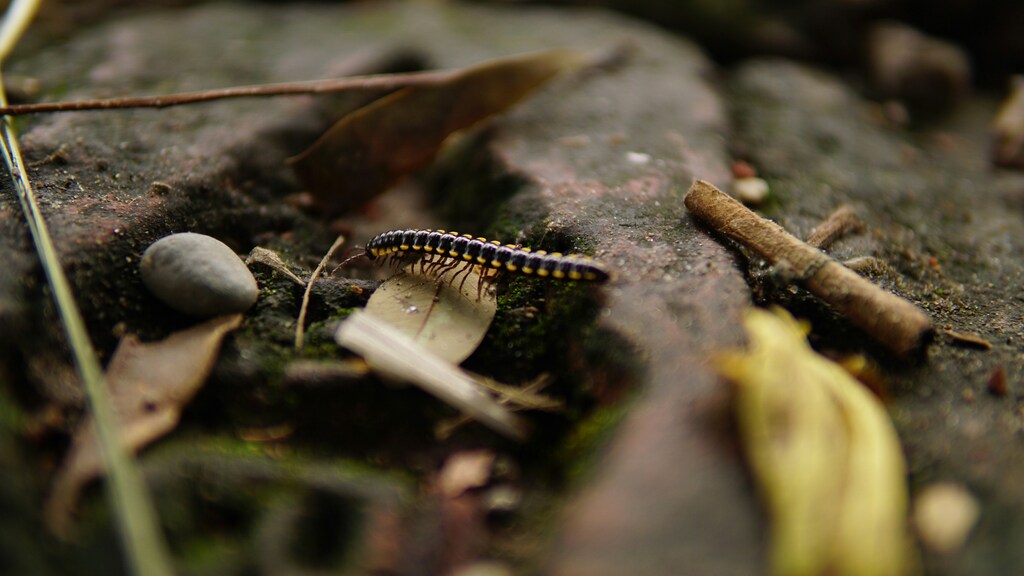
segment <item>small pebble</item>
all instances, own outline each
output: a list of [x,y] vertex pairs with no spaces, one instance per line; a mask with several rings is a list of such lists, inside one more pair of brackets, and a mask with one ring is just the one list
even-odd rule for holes
[[731,169],[734,178],[738,179],[756,177],[757,173],[756,169],[748,162],[741,160],[737,160],[732,163]]
[[252,306],[257,299],[259,292],[255,279],[244,263],[227,245],[212,237],[193,233],[179,233],[162,238],[154,243],[144,252],[140,265],[141,276],[145,285],[158,299],[176,310],[195,317],[209,317],[230,313],[243,312]]
[[649,164],[651,160],[651,156],[649,154],[638,152],[633,152],[631,151],[626,153],[626,160],[632,164],[640,165],[644,165]]
[[769,188],[768,184],[764,179],[756,177],[747,177],[745,178],[738,178],[733,181],[732,191],[735,197],[745,204],[752,205],[757,205],[762,203],[767,197],[769,193]]
[[967,540],[980,514],[979,504],[972,494],[963,486],[953,483],[937,483],[923,488],[914,501],[913,521],[921,541],[926,547],[940,554],[948,554],[959,550]]
[[989,378],[987,383],[989,392],[996,397],[1006,397],[1008,390],[1007,378],[1005,370],[1002,366],[998,366],[992,373]]

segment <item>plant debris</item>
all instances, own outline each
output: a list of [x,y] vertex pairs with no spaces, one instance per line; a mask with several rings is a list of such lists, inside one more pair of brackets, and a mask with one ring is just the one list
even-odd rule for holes
[[875,285],[813,247],[789,234],[780,226],[759,216],[708,182],[696,180],[684,200],[687,209],[714,230],[757,252],[773,264],[783,263],[794,272],[794,278],[801,281],[809,291],[828,303],[852,322],[895,352],[905,357],[911,357],[921,352],[933,335],[931,321],[925,312],[912,303]]
[[415,273],[411,270],[418,264],[410,264],[405,270],[389,278],[373,293],[366,306],[366,311],[383,320],[434,354],[452,364],[459,364],[473,353],[483,339],[496,313],[497,305],[493,285],[485,279],[481,285],[480,268],[474,267],[468,271],[448,270],[436,278]]
[[338,236],[312,273],[305,287],[296,324],[294,346],[297,351],[301,351],[304,345],[304,341],[305,321],[308,309],[312,287],[335,252],[345,243],[345,236]]
[[[124,336],[117,348],[105,372],[122,445],[129,450],[136,451],[171,431],[177,424],[182,410],[204,383],[216,359],[223,337],[240,325],[243,315],[236,314],[217,317],[198,325],[175,333],[160,341],[149,343],[140,342],[134,335]],[[56,534],[66,536],[70,534],[72,513],[83,485],[103,473],[103,458],[93,419],[90,415],[80,425],[74,435],[72,446],[58,475],[46,506],[46,520]]]
[[941,332],[949,337],[954,343],[983,350],[990,350],[992,346],[991,342],[979,334],[964,332],[947,329]]
[[338,344],[362,355],[373,370],[387,377],[414,384],[496,431],[512,439],[521,440],[525,438],[526,428],[523,422],[485,393],[473,379],[454,365],[446,361],[370,312],[356,311],[341,324],[336,334]]
[[882,403],[838,365],[815,353],[805,341],[806,328],[779,308],[773,312],[751,308],[744,321],[750,343],[747,351],[721,354],[714,363],[721,374],[737,384],[736,411],[744,448],[771,517],[772,573],[781,576],[831,575],[888,576],[910,573],[915,561],[906,527],[907,499],[906,468],[896,432]]
[[303,287],[306,287],[306,282],[291,271],[291,269],[277,253],[271,250],[257,246],[252,249],[245,260],[246,265],[261,264],[270,268],[275,271],[280,273],[293,282]]
[[[550,412],[558,412],[565,409],[565,403],[560,399],[540,394],[551,382],[551,375],[543,374],[532,381],[520,387],[499,383],[487,378],[477,378],[478,383],[497,395],[498,402],[514,412],[518,411],[531,410]],[[472,420],[464,415],[453,419],[440,422],[435,429],[435,436],[439,439],[445,439],[449,437],[458,429]]]
[[460,568],[475,561],[485,547],[488,531],[485,520],[487,511],[481,489],[491,482],[496,460],[495,454],[488,450],[470,450],[455,453],[448,458],[432,482],[432,491],[439,509],[438,529],[441,534],[436,566],[428,572],[440,574],[465,574]]
[[828,250],[834,242],[848,233],[862,231],[865,227],[864,223],[860,221],[852,207],[848,206],[840,206],[809,233],[805,241],[809,245],[822,250]]
[[451,134],[508,109],[554,76],[585,63],[586,59],[579,51],[557,50],[489,61],[453,75],[447,81],[427,86],[409,87],[382,98],[347,115],[339,121],[306,151],[289,160],[299,179],[327,213],[337,214],[358,206],[389,188],[404,176],[420,170],[431,162],[444,142]]

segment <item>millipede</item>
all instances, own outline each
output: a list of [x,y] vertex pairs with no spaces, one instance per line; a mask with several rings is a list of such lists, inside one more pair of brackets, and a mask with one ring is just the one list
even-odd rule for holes
[[600,282],[609,279],[610,273],[598,262],[586,256],[575,254],[548,253],[542,250],[533,251],[529,248],[451,231],[424,229],[391,230],[378,235],[366,243],[365,254],[370,260],[419,258],[421,270],[439,274],[458,269],[457,275],[476,266],[497,271],[504,271],[558,280]]

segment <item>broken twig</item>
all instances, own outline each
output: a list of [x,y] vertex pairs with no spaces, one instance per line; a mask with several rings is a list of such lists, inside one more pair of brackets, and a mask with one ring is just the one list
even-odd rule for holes
[[758,253],[773,264],[786,262],[809,291],[833,307],[856,325],[898,354],[908,357],[918,353],[934,334],[929,316],[914,304],[873,284],[823,253],[786,232],[781,226],[759,216],[708,182],[697,179],[691,187],[684,201],[688,210],[714,230],[737,241]]
[[855,211],[849,206],[844,205],[838,208],[808,234],[806,241],[808,245],[821,250],[826,250],[837,240],[849,232],[863,230],[864,225],[856,215]]
[[956,344],[988,351],[992,348],[992,343],[988,340],[979,334],[957,331],[950,329],[946,329],[941,331],[952,340]]

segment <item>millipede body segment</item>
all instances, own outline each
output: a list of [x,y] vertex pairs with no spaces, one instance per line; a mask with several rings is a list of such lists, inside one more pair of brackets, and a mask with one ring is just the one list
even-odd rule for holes
[[570,280],[600,282],[609,279],[609,273],[602,265],[586,256],[550,253],[540,250],[536,251],[516,245],[508,245],[467,234],[429,229],[410,229],[385,232],[375,237],[367,243],[365,250],[366,256],[373,260],[385,258],[401,258],[407,255],[415,255],[425,258],[430,265],[449,270],[464,266],[468,269],[475,266],[561,280]]

